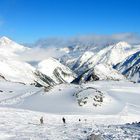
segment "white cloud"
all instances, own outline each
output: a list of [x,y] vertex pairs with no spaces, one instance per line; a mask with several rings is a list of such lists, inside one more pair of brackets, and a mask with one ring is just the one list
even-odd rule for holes
[[45,48],[46,47],[53,47],[51,46],[59,47],[70,46],[68,45],[79,44],[77,43],[81,44],[94,43],[94,44],[103,45],[109,43],[123,41],[125,41],[131,44],[138,43],[140,43],[140,35],[135,33],[120,33],[120,34],[104,35],[95,35],[97,34],[91,35],[84,35],[72,37],[66,38],[56,38],[58,37],[54,38],[48,38],[40,39],[33,44],[32,46],[41,47]]
[[84,42],[95,42],[96,45],[96,43],[99,44],[105,44],[111,42],[125,41],[131,44],[136,43],[140,43],[140,35],[135,33],[120,33],[120,34],[104,35],[98,35],[94,34],[96,35],[91,35],[75,37],[71,38],[71,40],[79,41]]
[[140,43],[140,37],[138,34],[130,33],[120,33],[122,34],[104,35],[89,35],[81,36],[66,38],[51,38],[41,39],[36,42],[33,44],[31,49],[24,52],[25,53],[20,54],[20,59],[25,60],[23,61],[33,62],[37,62],[48,58],[51,57],[59,58],[60,57],[65,54],[61,51],[57,48],[71,46],[76,44],[80,44],[81,47],[89,44],[94,46],[95,44],[102,48],[105,45],[114,42],[125,41],[131,44],[135,44]]
[[41,48],[37,47],[35,48],[31,48],[31,49],[24,52],[25,53],[20,54],[20,59],[26,61],[33,62],[31,61],[37,62],[48,58],[51,57],[57,58],[63,55],[63,53],[58,51],[57,48]]

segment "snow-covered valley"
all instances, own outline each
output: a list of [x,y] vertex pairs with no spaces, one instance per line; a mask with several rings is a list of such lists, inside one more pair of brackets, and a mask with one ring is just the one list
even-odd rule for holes
[[[68,84],[64,84],[58,85],[46,92],[44,88],[39,88],[32,86],[28,86],[20,84],[14,83],[12,84],[8,82],[0,82],[1,95],[0,96],[0,106],[19,108],[31,110],[44,112],[56,114],[74,114],[72,115],[85,114],[95,115],[99,114],[106,115],[110,115],[114,114],[115,115],[123,112],[133,114],[140,114],[140,104],[139,100],[140,92],[139,94],[140,88],[139,84],[135,84],[130,82],[108,81],[95,81],[94,83],[92,82],[80,85]],[[102,98],[103,98],[101,102],[94,100],[94,97],[99,94],[102,93]],[[79,105],[78,100],[81,96],[81,100],[86,100],[86,103],[82,105]],[[96,105],[96,103],[98,104],[100,105]]]
[[[28,86],[22,84],[6,82],[1,82],[0,85],[1,92],[0,99],[0,139],[6,139],[11,140],[16,139],[45,139],[54,140],[56,139],[61,140],[63,139],[86,140],[88,136],[92,133],[101,135],[102,139],[108,139],[106,140],[115,139],[131,139],[138,140],[140,137],[140,127],[138,126],[125,125],[126,123],[139,122],[140,110],[140,104],[139,100],[140,94],[140,88],[139,84],[135,84],[131,82],[107,81],[98,81],[94,82],[91,82],[81,85],[64,84],[58,85],[51,89],[47,92],[44,92],[44,89],[35,87],[32,85]],[[92,93],[96,89],[102,92],[104,97],[103,102],[100,106],[93,106],[91,98],[95,93],[88,95],[88,93]],[[85,93],[89,99],[87,99],[87,105],[79,106],[75,93],[80,93],[81,91]],[[40,125],[39,119],[42,115],[44,119],[44,124]],[[62,117],[65,117],[66,122],[65,126],[62,121]]]

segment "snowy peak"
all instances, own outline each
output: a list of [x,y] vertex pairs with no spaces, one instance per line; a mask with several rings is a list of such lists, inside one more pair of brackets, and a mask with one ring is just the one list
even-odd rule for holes
[[28,49],[30,48],[28,48],[23,46],[15,42],[4,36],[0,38],[0,49],[8,49],[8,51],[12,52],[16,52],[20,51],[20,52],[25,50]]
[[126,42],[120,42],[112,46],[109,46],[107,51],[105,53],[101,59],[101,61],[111,65],[114,65],[120,62],[130,55],[134,53],[135,51],[131,45]]
[[38,64],[38,69],[43,73],[51,76],[53,75],[52,71],[53,72],[55,68],[59,67],[63,67],[64,66],[60,63],[59,62],[59,61],[51,57],[42,61]]
[[76,65],[74,68],[73,66],[73,70],[77,73],[80,74],[85,71],[90,69],[96,65],[99,64],[105,64],[113,66],[119,63],[124,60],[124,59],[130,55],[134,54],[138,49],[133,46],[132,46],[126,42],[120,42],[116,43],[112,45],[110,45],[101,50],[94,55],[92,56],[81,65],[78,66],[78,70],[77,68],[77,63],[74,64]]
[[48,59],[41,61],[38,65],[37,69],[44,74],[52,79],[58,84],[66,82],[70,83],[75,77],[76,79],[76,74],[70,70],[67,66],[65,66],[62,64],[57,60],[53,58],[48,58]]
[[120,42],[119,42],[116,44],[115,45],[116,48],[130,48],[132,46],[126,42],[122,41]]
[[9,44],[13,41],[8,38],[4,36],[0,38],[0,45],[4,46]]
[[58,49],[62,52],[69,53],[70,51],[71,50],[67,47],[62,48]]
[[87,62],[90,58],[94,56],[94,53],[90,51],[86,51],[85,53],[81,55],[75,63],[75,64],[72,69],[74,69],[75,72],[77,72],[80,67],[82,67],[83,64]]
[[90,57],[94,55],[94,53],[89,51],[87,51],[80,57],[80,61],[84,61],[90,58]]

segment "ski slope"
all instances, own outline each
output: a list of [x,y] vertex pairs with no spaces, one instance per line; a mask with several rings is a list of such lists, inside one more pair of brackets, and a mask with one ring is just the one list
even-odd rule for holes
[[[19,83],[13,83],[5,81],[1,81],[0,86],[0,140],[17,140],[21,139],[54,140],[87,140],[87,137],[91,134],[99,135],[103,140],[126,140],[139,140],[140,136],[140,127],[136,125],[128,125],[125,123],[140,122],[140,104],[139,100],[140,94],[140,87],[138,83],[135,84],[131,82],[123,81],[100,81],[85,83],[81,85],[64,84],[58,85],[54,87],[45,93],[43,88],[38,88],[33,85],[26,85]],[[91,99],[99,92],[96,91],[101,91],[103,95],[103,102],[98,106],[93,106]],[[85,98],[86,96],[87,105],[79,106],[77,99],[80,99],[75,96],[76,93],[80,93],[79,97]],[[44,124],[40,125],[39,119],[41,118],[42,115],[44,119]],[[66,121],[65,126],[62,121],[62,117],[65,117]]]
[[0,81],[0,104],[3,105],[11,105],[16,104],[21,102],[26,98],[33,95],[38,93],[43,90],[42,88],[38,88],[33,86],[34,85],[27,85],[19,83],[14,83],[6,81]]
[[[100,115],[96,116],[65,115],[66,116],[59,115],[55,115],[38,112],[33,112],[33,111],[17,109],[5,108],[0,108],[0,139],[3,140],[27,140],[25,139],[41,140],[87,140],[87,137],[92,133],[101,135],[101,138],[107,140],[115,139],[116,140],[125,140],[123,139],[132,140],[137,140],[140,136],[140,127],[131,126],[127,125],[119,125],[120,123],[123,124],[129,122],[135,121],[136,119],[136,115],[135,118],[131,116],[99,116]],[[44,124],[40,126],[39,120],[42,115],[44,119]],[[66,123],[65,126],[62,122],[62,117],[66,117]],[[79,123],[79,119],[80,117],[81,121]]]

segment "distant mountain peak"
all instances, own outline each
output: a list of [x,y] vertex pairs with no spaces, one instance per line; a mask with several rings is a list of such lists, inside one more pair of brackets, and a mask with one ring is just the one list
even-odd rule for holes
[[30,49],[19,44],[5,36],[4,36],[0,38],[0,48],[6,50],[4,49],[8,49],[10,51],[15,52],[19,51],[23,51],[27,49]]
[[124,41],[121,41],[116,44],[114,45],[117,47],[131,47],[131,45]]
[[7,45],[11,43],[12,42],[14,42],[8,38],[9,37],[4,36],[0,38],[0,44],[3,45]]

